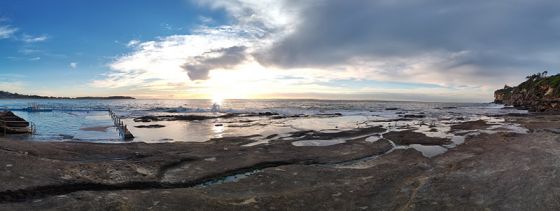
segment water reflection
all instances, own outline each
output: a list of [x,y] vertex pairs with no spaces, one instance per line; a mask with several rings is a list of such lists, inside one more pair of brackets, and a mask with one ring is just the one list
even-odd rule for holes
[[218,124],[214,124],[214,127],[213,125],[212,130],[214,134],[214,138],[223,138],[223,133],[225,129],[224,125],[220,123],[216,123]]
[[119,135],[110,117],[107,112],[100,112],[96,111],[90,112],[59,112],[55,111],[53,112],[13,112],[17,115],[35,124],[36,126],[36,133],[32,138],[39,140],[65,139],[86,140],[90,141],[103,140],[119,140]]

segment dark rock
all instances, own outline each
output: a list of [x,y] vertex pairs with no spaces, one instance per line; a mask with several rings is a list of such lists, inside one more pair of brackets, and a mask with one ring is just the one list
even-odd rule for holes
[[476,130],[485,129],[492,125],[493,124],[488,124],[486,121],[482,120],[477,120],[475,121],[470,121],[461,123],[456,125],[452,125],[451,128],[452,131],[461,130]]
[[269,116],[278,115],[278,113],[268,112],[259,112],[258,115],[261,116]]
[[381,127],[377,126],[375,127],[361,128],[357,128],[352,130],[348,130],[337,132],[331,133],[333,132],[326,133],[318,131],[309,130],[303,131],[299,131],[291,133],[290,137],[298,138],[298,140],[321,139],[328,139],[345,138],[349,138],[383,132],[387,130]]
[[158,121],[158,118],[154,116],[143,116],[145,117],[141,117],[135,118],[132,120],[135,122],[147,122]]
[[404,131],[392,131],[383,135],[383,137],[392,141],[396,144],[401,145],[419,144],[426,145],[444,145],[453,143],[448,139],[433,137],[429,137],[422,133],[415,132],[411,130],[406,130]]
[[164,125],[157,124],[154,124],[150,125],[138,125],[133,127],[140,128],[162,128],[166,126]]
[[423,114],[407,114],[402,117],[406,118],[423,118],[427,117]]
[[270,139],[274,138],[278,136],[278,134],[273,134],[268,136],[264,139]]
[[332,117],[341,116],[342,116],[342,113],[323,113],[321,114],[316,114],[316,116]]

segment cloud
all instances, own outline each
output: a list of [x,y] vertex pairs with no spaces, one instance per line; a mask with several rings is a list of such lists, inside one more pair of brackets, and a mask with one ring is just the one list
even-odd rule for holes
[[[437,0],[411,1],[351,1],[319,0],[303,5],[292,2],[291,6],[299,8],[298,22],[295,30],[290,34],[274,42],[269,48],[263,49],[256,54],[259,61],[266,65],[272,65],[285,68],[304,67],[319,67],[326,68],[345,65],[349,68],[365,62],[374,63],[384,63],[385,66],[402,67],[390,72],[380,69],[375,71],[397,76],[406,70],[414,67],[401,64],[402,60],[415,61],[413,65],[421,65],[425,67],[420,74],[428,74],[451,75],[442,81],[452,79],[463,72],[469,72],[467,79],[491,77],[496,81],[511,71],[517,76],[548,66],[558,67],[559,63],[546,56],[560,53],[556,47],[560,42],[557,38],[560,33],[560,17],[554,11],[560,7],[560,2],[547,0],[529,1],[489,1],[479,0],[464,2]],[[433,62],[442,56],[448,58],[444,61]]]
[[131,40],[127,43],[127,47],[133,47],[139,44],[140,42],[140,40]]
[[209,24],[214,23],[214,19],[210,17],[204,16],[199,16],[198,19],[204,24]]
[[[202,19],[202,25],[186,35],[175,35],[144,42],[134,42],[132,52],[120,56],[110,64],[111,71],[93,83],[97,86],[109,87],[132,86],[149,87],[154,89],[163,84],[181,84],[177,87],[198,91],[201,85],[212,86],[210,82],[215,82],[221,75],[238,74],[235,80],[258,84],[257,80],[284,85],[274,87],[287,90],[317,87],[307,85],[339,80],[367,80],[406,83],[421,83],[438,85],[439,93],[457,96],[456,89],[484,99],[490,98],[493,88],[518,81],[531,72],[560,67],[557,56],[560,52],[556,47],[560,44],[560,17],[556,11],[560,6],[560,2],[549,0],[524,1],[520,0],[500,0],[494,1],[476,0],[464,2],[437,0],[403,1],[382,0],[378,1],[358,1],[319,0],[307,1],[281,0],[194,0],[198,5],[226,12],[229,18],[228,25],[214,26]],[[287,76],[306,79],[286,83]],[[262,72],[245,72],[243,68],[257,68]],[[418,93],[412,87],[408,93]],[[266,75],[266,71],[273,71],[273,75]],[[262,74],[270,78],[264,81]]]
[[[100,87],[109,87],[113,88],[130,86],[145,87],[154,87],[155,84],[179,84],[183,85],[189,78],[188,74],[182,67],[186,62],[200,60],[204,57],[208,57],[217,56],[224,53],[217,51],[239,45],[243,46],[250,45],[245,37],[240,35],[248,32],[244,29],[236,27],[222,26],[224,27],[210,28],[203,27],[196,30],[195,34],[187,35],[176,35],[162,38],[158,40],[139,43],[131,53],[119,56],[108,65],[112,71],[102,76],[103,78],[93,81],[93,86]],[[208,62],[212,62],[211,58]]]
[[187,70],[188,75],[191,80],[204,80],[208,79],[208,75],[209,71],[213,69],[224,68],[231,68],[243,62],[246,58],[245,52],[248,48],[244,46],[234,46],[226,48],[215,49],[205,53],[200,56],[195,57],[190,61],[181,66],[186,72]]
[[263,65],[286,69],[305,68],[329,69],[338,74],[347,71],[358,73],[354,77],[363,79],[392,80],[407,82],[426,82],[454,86],[475,85],[492,86],[521,79],[524,75],[550,67],[559,67],[560,63],[553,57],[560,52],[556,47],[560,42],[556,37],[560,34],[560,17],[554,11],[560,7],[560,2],[548,0],[526,1],[519,0],[509,1],[490,1],[478,0],[467,2],[456,2],[440,0],[428,0],[407,2],[383,1],[338,1],[334,0],[294,1],[289,0],[267,1],[237,0],[233,1],[217,0],[199,0],[198,2],[212,8],[225,10],[236,20],[236,24],[261,27],[267,42],[257,41],[265,44],[251,50],[253,57]]
[[49,37],[45,35],[35,36],[24,34],[21,40],[26,43],[33,43],[46,41]]
[[10,26],[0,26],[0,39],[4,39],[11,38],[14,34],[14,33],[18,31],[18,29]]
[[42,53],[45,51],[41,50],[40,50],[32,48],[25,47],[20,49],[19,48],[18,52],[25,55],[29,55],[33,54]]
[[70,68],[75,69],[78,67],[78,63],[74,62],[71,62],[69,65]]

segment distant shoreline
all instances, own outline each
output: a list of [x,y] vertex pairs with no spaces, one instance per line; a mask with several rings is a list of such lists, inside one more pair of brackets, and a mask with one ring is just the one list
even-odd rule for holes
[[78,97],[74,98],[68,97],[0,97],[0,100],[7,99],[21,100],[30,99],[43,99],[62,100],[134,100],[137,98],[131,97],[116,97],[110,96],[108,97]]
[[127,100],[136,99],[136,98],[128,96],[118,96],[96,97],[89,96],[85,97],[59,97],[47,96],[31,95],[27,95],[2,91],[0,91],[0,99],[60,99],[81,100],[122,100],[126,99]]

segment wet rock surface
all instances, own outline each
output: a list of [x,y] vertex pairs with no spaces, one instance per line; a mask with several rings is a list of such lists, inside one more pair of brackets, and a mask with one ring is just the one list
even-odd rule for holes
[[[507,116],[505,120],[530,129],[530,133],[524,134],[500,132],[468,136],[464,143],[439,156],[427,158],[414,149],[393,149],[387,140],[369,142],[359,135],[384,132],[373,128],[354,131],[328,137],[319,132],[300,133],[301,140],[323,136],[327,138],[340,137],[349,138],[345,143],[324,147],[298,147],[291,145],[291,141],[275,140],[267,144],[245,147],[260,137],[256,136],[221,138],[202,143],[124,144],[105,144],[62,142],[26,142],[0,138],[0,179],[0,210],[182,210],[186,209],[221,210],[293,210],[298,209],[321,210],[559,210],[560,181],[558,177],[560,153],[559,135],[550,130],[560,127],[560,116],[542,115]],[[416,143],[423,139],[426,144],[448,140],[433,140],[412,131],[390,131],[382,136],[396,143]],[[479,124],[473,124],[469,128],[478,128]]]
[[426,145],[442,145],[449,144],[453,143],[448,139],[435,137],[429,137],[422,133],[414,132],[410,130],[407,130],[403,131],[392,131],[383,135],[383,137],[392,141],[396,144],[401,145],[419,144]]
[[297,138],[298,140],[315,139],[329,139],[349,137],[369,135],[377,133],[385,132],[387,130],[381,127],[378,126],[374,127],[358,128],[351,130],[341,131],[328,133],[326,132],[315,131],[311,130],[307,131],[299,131],[291,133],[290,137]]
[[475,121],[470,121],[464,122],[460,124],[452,125],[451,128],[453,130],[473,130],[484,129],[492,125],[483,120],[477,120]]

